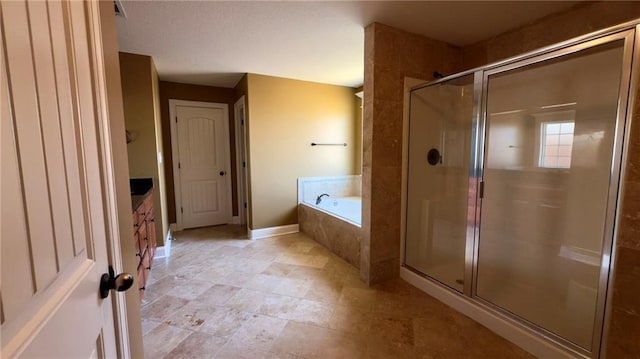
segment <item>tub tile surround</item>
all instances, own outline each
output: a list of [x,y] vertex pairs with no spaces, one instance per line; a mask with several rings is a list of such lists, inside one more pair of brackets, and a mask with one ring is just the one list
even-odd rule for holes
[[298,204],[298,215],[300,227],[300,231],[304,233],[356,268],[360,268],[360,254],[361,228],[306,205]]
[[[401,162],[403,90],[402,86],[405,76],[432,80],[433,71],[438,71],[446,75],[501,60],[640,17],[640,2],[589,2],[579,4],[565,12],[551,15],[536,22],[494,37],[479,43],[459,48],[376,23],[369,25],[365,30],[365,72],[364,76],[362,208],[363,208],[360,277],[367,283],[375,283],[391,278],[397,278],[400,264],[400,211],[395,212],[392,204],[401,202]],[[605,351],[610,358],[637,356],[639,352],[640,322],[637,294],[627,287],[640,281],[638,266],[640,262],[640,168],[640,90],[635,88],[636,98],[633,114],[635,122],[631,130],[623,191],[621,196],[622,206],[619,215],[618,240],[616,246],[615,271],[611,284],[613,293],[606,324]],[[631,308],[623,303],[632,303],[636,306]]]
[[[527,353],[463,315],[398,278],[369,287],[359,280],[359,271],[302,233],[248,241],[240,226],[228,225],[176,232],[171,257],[156,259],[143,302],[143,330],[146,358],[379,358],[438,358],[442,357],[531,358]],[[207,287],[204,292],[192,299],[176,297],[172,289],[177,282],[186,288]],[[290,265],[287,258],[304,258],[315,259]],[[254,284],[266,281],[270,284],[258,288]]]
[[[362,190],[362,175],[354,175],[350,176],[316,177],[298,178],[298,215],[300,230],[325,247],[358,269],[361,263],[361,251],[360,247],[362,232],[361,227],[348,222],[313,207],[318,195],[325,193],[330,195],[329,199],[343,197],[361,196]],[[308,202],[311,206],[303,204]]]
[[302,177],[298,179],[298,203],[315,203],[317,197],[321,194],[327,193],[332,197],[342,197],[361,196],[361,175],[350,175],[348,176],[312,177]]

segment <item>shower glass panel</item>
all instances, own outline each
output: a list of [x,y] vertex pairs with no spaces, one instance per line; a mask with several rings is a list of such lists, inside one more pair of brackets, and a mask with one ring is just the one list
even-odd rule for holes
[[409,128],[408,167],[407,228],[405,244],[405,265],[461,292],[463,291],[465,268],[465,244],[467,225],[468,185],[473,104],[473,74],[415,90],[411,94]]
[[602,254],[619,95],[623,66],[623,41],[619,40],[549,60],[486,76],[486,127],[483,177],[484,185],[477,259],[476,296],[589,350],[592,344],[602,260]]

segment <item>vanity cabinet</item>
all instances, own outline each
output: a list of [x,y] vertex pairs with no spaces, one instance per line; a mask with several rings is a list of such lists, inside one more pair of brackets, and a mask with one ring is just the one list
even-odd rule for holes
[[138,259],[137,278],[136,282],[140,292],[140,299],[143,299],[145,287],[151,268],[152,263],[156,248],[155,221],[153,203],[151,191],[149,191],[139,203],[135,206],[133,211],[134,241],[134,247],[136,251],[136,258]]

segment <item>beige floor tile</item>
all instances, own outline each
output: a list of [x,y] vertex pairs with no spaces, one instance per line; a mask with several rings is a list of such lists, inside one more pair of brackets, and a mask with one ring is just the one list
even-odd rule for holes
[[283,319],[289,319],[293,317],[296,309],[299,303],[300,303],[300,299],[276,294],[268,294],[265,298],[257,312],[264,315],[275,317]]
[[164,295],[152,303],[141,308],[141,314],[142,318],[146,319],[150,319],[160,321],[164,321],[171,315],[186,305],[189,301],[185,299]]
[[227,275],[222,278],[214,281],[219,284],[231,285],[241,287],[245,287],[245,285],[251,281],[255,275],[254,274],[236,270],[231,272]]
[[370,334],[384,340],[396,343],[414,346],[415,343],[414,334],[413,322],[411,318],[401,318],[377,313],[373,315],[371,323]]
[[297,356],[292,354],[286,353],[268,352],[265,356],[264,358],[267,359],[304,359],[303,357]]
[[315,280],[323,278],[326,278],[326,272],[319,268],[314,268],[305,266],[295,265],[291,265],[292,271],[286,276],[290,278],[303,279],[310,279]]
[[362,310],[369,311],[373,310],[376,298],[376,291],[369,289],[364,289],[349,287],[344,287],[341,294],[338,304],[345,306],[355,307]]
[[337,331],[330,331],[325,337],[323,343],[323,349],[321,353],[321,358],[347,358],[351,359],[366,358],[368,349],[368,341],[366,337]]
[[225,306],[239,311],[250,312],[256,312],[263,302],[267,295],[268,294],[263,292],[247,289],[242,289],[228,300],[225,304]]
[[271,261],[262,260],[254,259],[248,259],[241,261],[243,262],[236,267],[240,271],[255,274],[257,274],[262,272],[271,265]]
[[267,357],[267,352],[256,350],[252,348],[244,346],[240,343],[232,342],[234,343],[229,342],[216,354],[215,359],[261,359]]
[[149,284],[147,289],[159,292],[165,294],[169,291],[175,287],[185,283],[193,278],[189,277],[176,275],[168,275],[159,280],[152,284]]
[[166,324],[161,324],[152,330],[143,337],[145,358],[152,359],[161,358],[172,350],[184,339],[192,333],[191,331]]
[[177,239],[172,245],[172,256],[155,260],[142,305],[143,327],[146,357],[153,358],[251,358],[309,359],[314,358],[484,358],[530,358],[528,354],[492,332],[400,279],[391,280],[369,288],[360,279],[358,270],[301,233],[249,241],[244,227],[231,225],[182,231],[175,234]]
[[213,284],[212,286],[196,298],[195,300],[201,303],[206,304],[217,305],[221,305],[225,304],[228,300],[242,289],[238,287],[220,284]]
[[250,278],[243,283],[241,285],[245,288],[266,292],[270,292],[279,286],[284,279],[284,278],[278,276],[274,276],[262,274],[258,273],[250,276]]
[[145,335],[158,326],[162,324],[162,322],[154,320],[144,318],[141,320],[142,330],[142,335]]
[[336,305],[329,322],[329,327],[332,329],[340,330],[352,333],[360,334],[367,333],[370,329],[373,316],[372,312],[368,311],[363,311],[354,307],[351,307]]
[[230,346],[243,347],[255,351],[267,353],[286,325],[287,321],[282,319],[254,314],[236,331],[229,341]]
[[[370,359],[410,359],[417,358],[416,350],[412,345],[397,343],[381,340],[378,338],[368,338],[368,348],[366,357]],[[443,357],[423,357],[424,359],[447,358],[453,359],[466,358],[472,358],[467,356],[447,356]],[[497,358],[482,358],[485,359],[499,359]]]
[[321,358],[325,338],[331,333],[329,329],[307,324],[293,322],[289,322],[275,342],[271,350],[276,353],[286,353],[305,358]]
[[171,352],[164,357],[168,359],[182,359],[205,358],[211,358],[226,344],[227,339],[216,337],[205,333],[196,332],[192,333],[178,344]]
[[272,262],[269,267],[266,268],[261,274],[270,275],[284,277],[286,277],[297,267],[292,265],[275,262]]
[[214,267],[208,268],[204,270],[194,277],[195,279],[213,282],[218,282],[223,280],[232,273],[234,272],[234,268],[231,265],[227,267]]
[[214,307],[209,311],[205,321],[198,331],[206,332],[221,337],[230,337],[243,325],[252,318],[255,314],[239,311],[235,309],[226,307]]
[[196,298],[213,286],[213,283],[207,281],[195,280],[195,279],[186,282],[175,287],[168,291],[167,290],[167,294],[176,297],[192,300]]
[[297,304],[297,305],[288,319],[298,322],[317,325],[319,326],[328,327],[333,313],[333,308],[325,304],[319,302],[303,299]]
[[[192,301],[165,319],[165,323],[178,327],[195,331],[201,330],[203,326],[209,322],[219,319],[215,317],[216,313],[222,311],[222,309],[227,310],[227,308],[221,308]],[[215,323],[216,326],[219,323]]]
[[274,288],[272,288],[272,292],[278,294],[290,296],[295,297],[304,297],[310,289],[312,285],[312,281],[313,280],[309,279],[282,278],[279,284]]

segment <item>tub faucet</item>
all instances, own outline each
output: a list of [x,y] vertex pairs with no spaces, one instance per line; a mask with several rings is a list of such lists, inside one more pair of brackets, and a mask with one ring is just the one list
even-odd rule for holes
[[322,196],[323,197],[325,196],[330,197],[329,194],[325,193],[322,194],[318,196],[317,195],[316,201],[316,205],[320,204],[322,200]]

